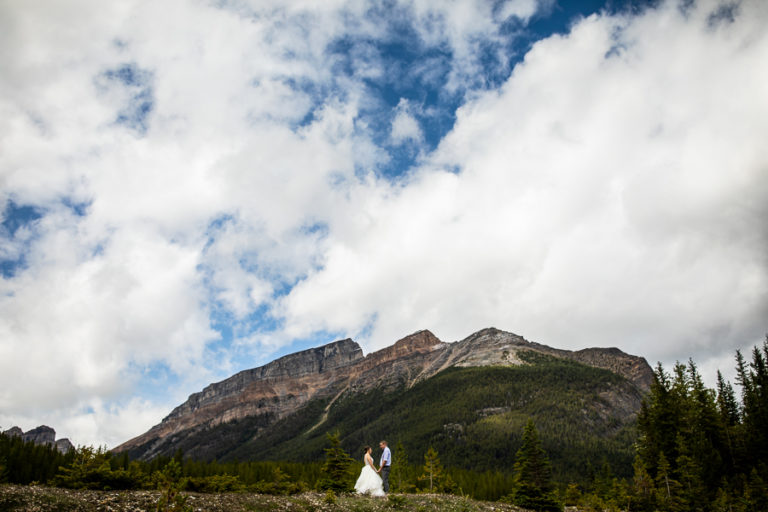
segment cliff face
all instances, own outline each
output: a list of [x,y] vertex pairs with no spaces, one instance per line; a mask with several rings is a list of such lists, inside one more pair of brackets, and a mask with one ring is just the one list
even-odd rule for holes
[[54,429],[46,425],[42,425],[23,433],[21,428],[15,426],[2,433],[8,436],[17,436],[22,438],[26,442],[32,442],[39,445],[50,445],[54,446],[62,453],[66,453],[75,448],[67,438],[56,440],[56,433]]
[[25,442],[33,442],[36,444],[43,444],[48,445],[55,444],[55,430],[45,425],[43,425],[28,431],[23,434],[22,437]]
[[[349,367],[363,358],[362,350],[357,343],[350,339],[345,339],[323,346],[287,355],[261,367],[243,371],[223,381],[209,385],[203,391],[191,395],[187,401],[173,410],[163,421],[145,433],[117,447],[114,451],[128,450],[152,442],[159,447],[163,439],[181,432],[206,426],[211,426],[249,416],[263,416],[278,419],[293,413],[313,398],[331,394],[339,381],[347,377]],[[150,448],[147,453],[147,459],[155,455],[155,450]]]
[[329,408],[337,398],[346,392],[361,392],[375,388],[385,390],[404,384],[409,387],[450,367],[501,366],[525,364],[517,355],[520,350],[533,351],[609,370],[626,378],[642,391],[648,391],[653,372],[643,358],[628,355],[617,349],[588,349],[577,352],[560,350],[530,342],[517,335],[491,328],[478,332],[459,342],[445,343],[428,331],[420,331],[398,341],[391,346],[364,356],[359,345],[351,339],[340,340],[327,345],[282,357],[264,366],[243,371],[223,381],[210,385],[173,410],[162,422],[143,434],[117,447],[114,451],[130,451],[146,459],[167,451],[174,440],[189,436],[204,429],[241,418],[260,418],[252,435],[259,436],[259,431],[298,411],[311,400],[318,398],[329,399]]

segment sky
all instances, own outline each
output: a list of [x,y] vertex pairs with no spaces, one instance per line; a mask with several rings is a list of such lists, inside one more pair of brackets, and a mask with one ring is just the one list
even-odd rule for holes
[[557,348],[615,347],[665,365],[693,358],[710,384],[719,369],[732,378],[734,352],[763,342],[768,325],[768,3],[760,0],[724,1],[407,0],[365,1],[203,0],[133,1],[70,0],[58,2],[0,0],[0,429],[48,424],[77,444],[116,445],[145,431],[204,385],[295,351],[352,336],[368,354],[422,328],[451,343],[491,325]]

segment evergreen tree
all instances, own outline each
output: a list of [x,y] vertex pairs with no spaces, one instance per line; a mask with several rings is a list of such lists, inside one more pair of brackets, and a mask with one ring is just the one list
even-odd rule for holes
[[680,411],[674,399],[670,377],[659,362],[654,371],[649,397],[643,403],[638,417],[639,437],[638,453],[645,467],[654,478],[656,477],[655,467],[661,453],[668,454],[673,453],[676,448],[675,443],[677,427],[680,423],[679,416]]
[[750,474],[749,480],[745,490],[744,502],[748,504],[747,509],[750,512],[756,512],[760,511],[765,512],[768,508],[768,487],[760,476],[757,470],[753,468]]
[[743,421],[746,446],[750,464],[754,467],[768,460],[768,335],[761,349],[754,346],[752,353],[752,360],[747,371],[741,370],[739,375],[743,384]]
[[732,427],[738,424],[740,420],[739,406],[735,396],[733,388],[730,382],[725,381],[719,369],[717,372],[717,399],[718,409],[722,420],[725,425]]
[[639,456],[635,458],[634,466],[633,489],[633,494],[638,507],[642,510],[652,510],[654,506],[656,490],[653,480],[643,464]]
[[68,465],[74,458],[74,452],[61,454],[55,446],[38,445],[31,441],[23,441],[22,436],[10,436],[0,433],[0,481],[18,484],[27,484],[34,481],[42,483],[46,483],[52,479],[60,466]]
[[681,510],[702,510],[709,500],[707,496],[707,490],[704,486],[702,476],[703,469],[700,464],[699,459],[691,454],[688,448],[685,444],[681,435],[677,438],[680,446],[678,452],[679,454],[676,463],[677,472],[680,485],[676,503]]
[[582,495],[581,491],[579,489],[578,485],[574,483],[570,483],[566,489],[565,494],[565,506],[574,506],[578,505],[581,499]]
[[562,507],[555,496],[550,465],[547,457],[542,447],[536,430],[533,421],[529,420],[525,428],[521,447],[516,455],[514,483],[515,489],[512,496],[512,500],[516,505],[536,511],[561,511]]
[[325,449],[326,457],[322,470],[324,475],[319,484],[320,490],[331,490],[335,492],[349,492],[352,488],[351,477],[352,479],[351,466],[355,461],[341,448],[340,433],[337,431],[333,433],[327,433],[327,439],[329,446]]
[[733,388],[730,383],[724,380],[720,371],[718,369],[717,376],[717,406],[720,417],[720,427],[724,440],[723,461],[725,473],[732,476],[737,470],[737,458],[743,458],[740,454],[740,414],[739,405],[736,399]]
[[390,480],[393,490],[397,492],[408,492],[413,490],[414,486],[409,480],[409,463],[407,453],[401,441],[399,440],[396,445],[393,455],[393,459],[398,462],[393,465],[390,476]]
[[682,464],[677,464],[681,470],[681,481],[694,500],[703,503],[714,497],[712,493],[718,486],[725,470],[723,456],[727,451],[727,441],[721,417],[718,410],[715,392],[705,386],[694,362],[690,360],[687,369],[690,385],[689,398],[690,404],[690,417],[684,419],[691,428],[681,429],[684,436],[678,452],[688,457],[688,476],[692,478],[690,485],[686,484],[682,472]]
[[659,456],[656,472],[656,487],[657,491],[656,502],[660,511],[670,511],[675,512],[683,510],[679,504],[679,495],[680,485],[678,481],[674,479],[671,473],[670,465],[663,451]]
[[187,504],[188,497],[181,492],[183,485],[181,481],[182,473],[182,467],[178,460],[174,457],[165,467],[162,471],[158,471],[153,475],[153,479],[156,483],[157,488],[161,493],[155,508],[156,512],[192,512],[194,508]]
[[430,446],[424,457],[425,459],[425,463],[423,469],[423,473],[420,479],[426,483],[427,481],[429,491],[432,492],[438,487],[443,478],[443,469],[438,456],[438,453]]
[[[740,351],[736,352],[737,383],[741,386],[741,405],[737,400],[733,388],[718,371],[716,389],[706,388],[693,360],[686,365],[676,364],[670,378],[659,363],[655,372],[650,394],[644,402],[638,418],[639,435],[635,468],[635,502],[642,510],[689,511],[727,510],[734,512],[745,510],[768,510],[768,490],[763,483],[768,475],[768,402],[768,337],[762,348],[754,347],[749,364]],[[648,489],[654,487],[654,499],[649,499]]]

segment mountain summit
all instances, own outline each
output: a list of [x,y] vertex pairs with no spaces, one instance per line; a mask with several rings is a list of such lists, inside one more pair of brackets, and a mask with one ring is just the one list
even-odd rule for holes
[[24,433],[20,427],[14,426],[2,433],[7,436],[12,437],[21,437],[26,442],[32,442],[38,445],[54,446],[62,453],[67,453],[75,448],[68,438],[56,439],[56,433],[54,429],[46,425],[41,425]]
[[[530,366],[540,360],[562,361],[607,371],[621,379],[601,390],[599,408],[614,420],[624,422],[632,419],[639,409],[643,394],[648,391],[652,378],[652,370],[643,357],[629,355],[615,348],[590,348],[574,352],[530,342],[520,336],[490,327],[475,333],[460,342],[444,343],[428,330],[419,331],[403,338],[388,347],[364,356],[361,347],[351,339],[339,340],[323,346],[284,356],[260,367],[244,371],[193,394],[158,424],[145,433],[115,448],[116,452],[128,451],[132,456],[147,459],[182,448],[190,457],[222,458],[240,446],[271,435],[279,423],[289,418],[300,418],[293,425],[306,423],[305,434],[321,431],[335,405],[374,391],[382,397],[392,393],[403,393],[449,369],[516,367]],[[483,407],[482,417],[512,410],[508,407]]]

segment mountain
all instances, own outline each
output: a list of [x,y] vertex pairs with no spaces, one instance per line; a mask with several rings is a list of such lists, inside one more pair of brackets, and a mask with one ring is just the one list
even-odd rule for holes
[[419,331],[367,356],[351,338],[285,356],[263,366],[241,372],[192,395],[152,429],[112,450],[143,459],[172,454],[179,449],[192,458],[227,460],[241,459],[314,460],[322,457],[326,431],[340,429],[345,448],[356,453],[363,444],[372,444],[382,437],[401,442],[418,457],[430,444],[441,447],[444,462],[474,469],[492,469],[493,465],[511,463],[526,418],[535,417],[546,447],[553,453],[553,463],[584,465],[586,459],[599,466],[602,459],[616,460],[622,468],[631,465],[634,420],[652,380],[652,371],[644,358],[630,355],[615,348],[590,348],[573,352],[530,342],[517,335],[489,327],[455,343],[444,343],[428,331]]
[[22,438],[26,442],[33,442],[39,445],[49,445],[54,446],[58,449],[60,453],[67,453],[75,448],[68,438],[64,438],[56,440],[56,433],[54,429],[46,425],[42,425],[23,433],[21,428],[15,426],[3,432],[6,436],[17,436]]

